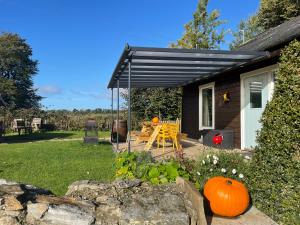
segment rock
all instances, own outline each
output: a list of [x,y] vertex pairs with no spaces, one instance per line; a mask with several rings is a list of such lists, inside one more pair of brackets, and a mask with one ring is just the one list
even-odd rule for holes
[[33,224],[38,220],[42,218],[45,213],[48,209],[48,204],[42,203],[36,203],[34,204],[32,203],[27,205],[27,213],[26,220],[29,224]]
[[0,198],[0,206],[4,204],[4,198]]
[[145,224],[143,223],[151,224],[155,224],[174,225],[172,224],[181,225],[189,225],[189,216],[186,211],[183,201],[181,197],[175,194],[159,192],[158,193],[142,194],[133,195],[132,198],[125,202],[122,209],[122,213],[120,219],[120,224],[124,225],[131,224]]
[[14,195],[19,196],[23,194],[24,194],[24,192],[21,187],[21,186],[17,184],[12,185],[8,184],[2,184],[4,185],[0,185],[0,192],[2,192],[6,194]]
[[118,189],[122,189],[127,188],[136,187],[141,185],[141,180],[137,179],[133,180],[117,180],[112,183],[112,185]]
[[16,218],[15,217],[5,216],[3,217],[1,217],[0,220],[0,225],[20,225],[20,224]]
[[9,181],[8,181],[4,179],[0,179],[0,185],[17,185],[18,183],[17,182]]
[[106,183],[102,183],[93,181],[85,180],[81,180],[83,181],[77,181],[73,183],[68,187],[68,191],[67,191],[66,195],[69,195],[73,193],[74,192],[79,191],[83,191],[84,189],[95,190],[105,190],[111,187],[111,185]]
[[7,216],[16,217],[20,217],[22,215],[22,211],[18,210],[20,211],[5,210],[3,214]]
[[52,192],[46,189],[41,188],[31,185],[25,185],[24,188],[26,191],[26,192],[30,192],[31,194],[40,195],[51,195],[52,193]]
[[[60,197],[52,195],[49,191],[29,185],[19,184],[12,184],[7,188],[7,182],[1,181],[5,187],[6,192],[0,195],[0,219],[7,220],[25,225],[88,225],[92,224],[101,225],[125,225],[134,224],[165,225],[188,225],[190,218],[188,207],[185,205],[184,196],[178,189],[176,184],[160,185],[154,186],[148,183],[143,183],[139,180],[119,180],[112,183],[104,183],[84,180],[75,182],[69,186],[67,195]],[[24,191],[22,195],[17,196],[16,193],[21,193],[17,187],[20,187]],[[15,189],[12,189],[13,185]]]
[[48,223],[46,224],[61,225],[89,225],[93,223],[95,219],[91,214],[87,213],[78,207],[77,206],[65,205],[52,205],[54,206],[49,206],[48,211],[47,211],[42,219],[42,221]]
[[19,201],[15,196],[11,195],[9,196],[5,196],[4,200],[4,204],[5,210],[12,211],[22,210],[23,208],[22,204]]
[[60,205],[65,204],[74,205],[84,209],[89,212],[91,212],[95,211],[95,206],[92,202],[88,201],[78,201],[73,198],[69,197],[59,197],[53,196],[39,195],[38,197],[37,195],[36,201],[40,203],[53,204]]
[[119,225],[119,223],[121,215],[121,210],[119,206],[105,205],[100,205],[97,210],[96,213],[96,223],[94,224],[101,225]]

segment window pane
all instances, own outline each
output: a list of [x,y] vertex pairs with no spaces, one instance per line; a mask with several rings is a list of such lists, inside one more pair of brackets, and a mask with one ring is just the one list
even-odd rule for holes
[[253,108],[262,108],[262,82],[251,82],[250,85],[250,107]]
[[202,90],[202,126],[207,127],[212,127],[212,90],[211,88],[207,88]]

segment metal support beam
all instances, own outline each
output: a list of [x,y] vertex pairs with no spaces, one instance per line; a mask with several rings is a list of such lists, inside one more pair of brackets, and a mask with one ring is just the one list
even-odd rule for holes
[[113,118],[114,120],[113,113],[113,88],[111,88],[112,93],[111,96],[111,142],[113,142]]
[[119,78],[117,81],[117,151],[119,151]]
[[132,151],[131,150],[131,142],[130,144],[131,140],[131,59],[129,59],[128,68],[128,135],[127,139],[128,143],[128,152]]

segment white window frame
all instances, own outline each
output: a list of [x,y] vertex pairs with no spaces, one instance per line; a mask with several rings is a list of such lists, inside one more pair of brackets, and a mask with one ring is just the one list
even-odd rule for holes
[[[199,130],[210,129],[215,129],[215,82],[212,82],[204,85],[200,85],[199,88]],[[202,89],[212,88],[212,126],[210,127],[202,126],[202,113],[203,115],[202,108],[203,110],[202,104],[203,100],[202,99]]]
[[241,120],[240,118],[241,138],[241,149],[244,150],[245,148],[245,113],[244,106],[245,102],[244,98],[245,92],[245,84],[244,80],[247,78],[254,76],[260,75],[266,73],[268,73],[267,80],[268,84],[267,85],[269,90],[268,101],[270,101],[273,95],[274,87],[274,82],[272,74],[278,69],[278,64],[274,64],[269,66],[245,73],[240,74],[240,108],[240,114]]

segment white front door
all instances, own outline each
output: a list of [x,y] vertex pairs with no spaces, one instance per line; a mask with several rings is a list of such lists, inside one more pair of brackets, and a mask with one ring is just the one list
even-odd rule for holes
[[271,96],[273,87],[273,71],[262,71],[260,72],[251,74],[247,76],[242,77],[242,91],[241,95],[242,99],[241,103],[242,109],[242,148],[250,149],[256,147],[256,141],[257,131],[259,131],[261,127],[260,119],[267,103]]

